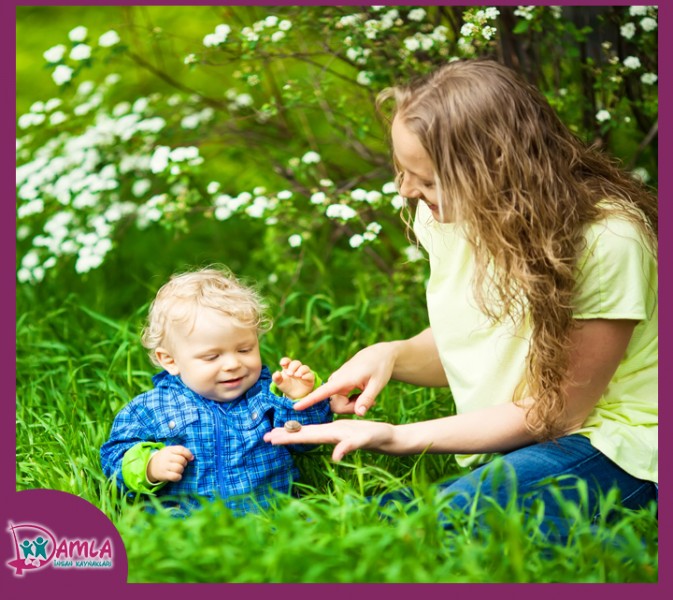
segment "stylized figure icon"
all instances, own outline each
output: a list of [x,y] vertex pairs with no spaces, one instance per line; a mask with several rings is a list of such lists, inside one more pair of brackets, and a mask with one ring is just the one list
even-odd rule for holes
[[[56,539],[50,530],[38,524],[32,523],[15,524],[9,521],[7,530],[13,536],[15,552],[13,560],[6,561],[6,565],[15,570],[15,575],[20,576],[26,572],[30,572],[48,566],[55,553],[56,545]],[[51,549],[47,548],[51,542]]]
[[39,536],[33,541],[34,549],[34,553],[36,558],[41,556],[45,559],[47,558],[46,547],[49,540],[46,540]]
[[23,553],[24,558],[26,559],[30,556],[33,555],[33,544],[28,540],[24,540],[21,544],[21,546]]

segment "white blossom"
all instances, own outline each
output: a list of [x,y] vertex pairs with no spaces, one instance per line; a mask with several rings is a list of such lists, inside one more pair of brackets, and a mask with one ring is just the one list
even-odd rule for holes
[[518,6],[514,13],[515,16],[519,16],[527,20],[533,20],[533,12],[536,7],[535,5],[529,5],[527,6]]
[[65,113],[61,111],[57,111],[53,113],[49,116],[49,121],[51,125],[58,125],[66,121],[67,118]]
[[53,63],[57,63],[64,57],[66,50],[66,45],[60,44],[52,47],[43,53],[43,56],[47,62]]
[[23,240],[25,239],[30,235],[31,231],[30,227],[27,225],[22,225],[18,227],[17,226],[16,234],[16,238],[19,240]]
[[101,47],[109,47],[113,46],[117,44],[121,41],[118,33],[114,30],[109,30],[100,36],[97,44]]
[[393,181],[384,184],[382,188],[382,192],[385,194],[393,194],[397,193],[397,184]]
[[632,170],[632,176],[637,179],[638,179],[644,183],[648,182],[650,178],[648,171],[642,167],[638,167]]
[[78,26],[71,30],[68,35],[69,39],[73,42],[83,42],[86,38],[88,34],[88,29],[83,26]]
[[76,272],[80,274],[86,273],[96,268],[102,264],[104,256],[93,253],[88,247],[85,247],[80,250],[75,266]]
[[382,226],[377,222],[372,222],[367,225],[366,230],[375,234],[379,234],[382,229]]
[[49,112],[57,108],[62,105],[62,100],[58,98],[52,98],[46,102],[44,106],[44,111]]
[[315,164],[320,162],[321,158],[318,153],[313,151],[309,151],[302,156],[301,161],[305,164]]
[[424,257],[423,253],[417,246],[413,245],[409,245],[403,249],[404,254],[409,262],[416,262],[423,259]]
[[226,41],[227,37],[231,32],[231,27],[226,24],[218,24],[215,29],[215,33],[222,41]]
[[626,39],[631,39],[635,35],[636,31],[636,27],[634,23],[628,22],[620,27],[620,34]]
[[98,204],[99,197],[95,194],[91,193],[88,189],[85,189],[75,196],[72,202],[72,206],[77,209],[80,210],[93,207]]
[[657,28],[658,24],[656,20],[650,17],[646,17],[640,21],[641,28],[647,32],[655,30]]
[[326,194],[323,192],[317,192],[313,194],[312,194],[310,198],[310,202],[313,204],[320,205],[325,203],[326,199]]
[[361,20],[361,16],[358,14],[354,14],[350,15],[342,16],[336,26],[343,28],[344,27],[354,27],[358,25]]
[[626,68],[632,69],[636,69],[641,67],[641,63],[639,58],[634,56],[629,56],[624,59],[623,63]]
[[358,201],[365,201],[367,198],[367,191],[361,188],[357,188],[353,190],[352,190],[350,195],[353,200]]
[[296,248],[300,246],[301,246],[303,240],[301,235],[297,234],[293,234],[288,238],[288,242],[291,247]]
[[291,21],[285,19],[279,22],[278,27],[281,31],[288,31],[292,26],[292,25]]
[[77,94],[83,96],[90,94],[95,88],[94,82],[86,80],[80,83],[77,89]]
[[31,282],[33,279],[32,274],[30,270],[25,268],[20,268],[17,272],[17,278],[20,283],[24,283]]
[[356,211],[350,207],[342,204],[333,204],[328,206],[325,213],[328,218],[339,218],[345,220],[349,220],[353,218],[357,215]]
[[200,124],[200,119],[198,114],[187,115],[187,116],[183,117],[180,123],[182,128],[187,129],[196,129]]
[[134,182],[132,186],[132,192],[135,197],[139,198],[145,195],[147,191],[151,188],[151,182],[147,179],[139,179]]
[[651,85],[655,83],[658,79],[657,75],[653,73],[645,73],[640,78],[642,83],[647,85]]
[[193,146],[189,146],[187,147],[178,147],[170,151],[169,156],[170,160],[176,162],[191,161],[199,157],[199,151],[197,147]]
[[356,248],[362,245],[364,241],[364,237],[360,234],[354,234],[349,240],[349,244],[352,248]]
[[279,191],[276,195],[277,199],[282,200],[288,200],[292,198],[293,194],[291,191],[287,190],[281,190],[283,191]]
[[647,14],[647,11],[648,7],[646,6],[631,6],[629,9],[629,14],[632,16],[643,16]]
[[360,71],[356,78],[357,83],[364,86],[369,86],[372,82],[372,72],[368,71]]
[[40,125],[45,119],[45,115],[41,114],[27,113],[20,116],[18,120],[18,124],[19,128],[24,129],[36,125]]
[[207,34],[203,39],[203,45],[207,47],[215,47],[219,45],[220,43],[220,38],[216,34],[210,33],[212,34]]
[[214,215],[216,219],[220,221],[224,221],[228,219],[233,213],[232,209],[228,206],[220,206],[215,209]]
[[80,43],[73,47],[69,55],[72,60],[85,60],[91,58],[91,48],[89,45]]
[[270,199],[265,196],[259,196],[254,199],[252,204],[245,209],[245,212],[250,216],[254,218],[261,218],[266,210],[275,206],[276,202]]
[[409,11],[408,15],[408,19],[414,21],[418,22],[423,21],[426,15],[426,11],[422,8],[416,8]]
[[61,85],[71,80],[73,72],[73,69],[65,65],[57,65],[52,74],[52,78],[57,85]]
[[600,122],[608,121],[611,117],[610,113],[607,110],[603,109],[596,113],[596,120]]
[[487,40],[492,38],[497,32],[496,28],[491,26],[485,26],[482,30],[482,36]]
[[150,160],[150,165],[149,163],[150,170],[154,173],[159,173],[163,171],[167,168],[168,164],[169,157],[171,152],[170,148],[166,146],[158,146],[155,150]]
[[471,37],[475,35],[478,30],[477,26],[473,23],[465,23],[461,28],[460,32],[461,36],[467,37]]
[[270,38],[272,42],[278,42],[283,39],[286,35],[284,31],[277,31],[272,34]]
[[379,191],[375,190],[372,190],[366,193],[366,201],[370,204],[374,204],[380,201],[382,197],[382,195]]
[[21,262],[21,263],[24,268],[31,269],[35,267],[39,264],[39,255],[35,250],[31,250],[25,254]]
[[399,210],[403,208],[405,204],[405,200],[404,199],[401,195],[397,194],[391,199],[391,204],[394,209]]
[[420,42],[417,38],[413,37],[408,37],[404,39],[403,43],[406,49],[410,51],[410,52],[414,52],[420,48],[421,46]]
[[238,106],[243,107],[248,107],[252,105],[254,101],[251,95],[246,93],[243,93],[236,96],[235,102]]

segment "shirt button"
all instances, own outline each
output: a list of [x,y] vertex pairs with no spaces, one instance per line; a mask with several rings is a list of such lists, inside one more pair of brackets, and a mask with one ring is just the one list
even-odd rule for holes
[[174,429],[176,425],[175,421],[171,420],[168,424],[169,429]]
[[258,413],[255,411],[253,411],[251,415],[252,420],[256,420],[258,416]]

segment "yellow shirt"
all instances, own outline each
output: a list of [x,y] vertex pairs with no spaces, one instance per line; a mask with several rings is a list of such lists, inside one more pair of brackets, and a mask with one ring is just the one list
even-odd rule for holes
[[[575,318],[633,319],[638,321],[626,352],[614,376],[593,411],[578,432],[588,437],[594,446],[632,475],[645,480],[658,482],[658,319],[657,306],[658,288],[656,259],[647,249],[640,233],[633,224],[616,216],[589,226],[586,234],[587,246],[579,260]],[[473,293],[474,255],[459,225],[438,223],[421,201],[417,210],[414,229],[430,260],[431,273],[427,289],[427,302],[430,324],[459,414],[512,401],[516,388],[524,380],[531,329],[528,320],[516,325],[509,320],[494,324],[478,309]],[[457,455],[457,461],[464,466],[485,462],[491,455]]]

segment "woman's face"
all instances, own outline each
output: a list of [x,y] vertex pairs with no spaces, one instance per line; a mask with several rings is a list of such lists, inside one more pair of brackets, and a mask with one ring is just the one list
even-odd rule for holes
[[392,124],[391,134],[395,160],[401,171],[400,194],[405,197],[422,201],[427,205],[435,219],[440,222],[451,222],[451,212],[446,205],[446,199],[441,205],[432,161],[415,134],[411,132],[400,117],[396,116]]

